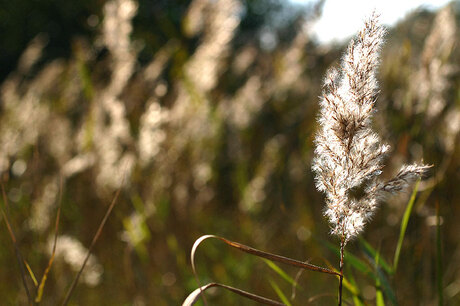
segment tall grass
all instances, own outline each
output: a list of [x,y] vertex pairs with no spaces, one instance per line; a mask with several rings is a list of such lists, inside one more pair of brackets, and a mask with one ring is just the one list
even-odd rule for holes
[[[83,260],[114,193],[121,188],[121,196],[94,248],[70,302],[81,304],[105,304],[168,305],[181,303],[197,286],[189,264],[189,251],[196,237],[211,232],[261,249],[312,263],[334,272],[340,251],[328,235],[329,225],[322,219],[324,198],[315,189],[314,175],[308,170],[314,157],[314,136],[323,76],[329,66],[336,66],[345,46],[320,46],[309,35],[309,28],[321,10],[314,7],[277,34],[268,26],[248,33],[244,1],[196,1],[178,6],[173,15],[160,10],[151,19],[156,28],[147,30],[142,22],[151,12],[143,1],[110,0],[89,19],[96,38],[74,37],[70,57],[46,61],[48,37],[40,34],[25,51],[17,67],[0,85],[0,170],[9,206],[8,215],[18,246],[38,284],[52,253],[60,186],[62,176],[62,206],[55,258],[43,290],[41,304],[58,304],[81,266],[73,264],[74,249],[83,250]],[[442,18],[421,10],[390,30],[381,51],[380,92],[372,127],[395,149],[383,160],[389,173],[397,173],[401,165],[421,160],[434,165],[432,176],[420,184],[402,242],[397,272],[389,273],[408,194],[391,198],[374,217],[359,240],[350,241],[344,254],[344,300],[372,304],[381,293],[386,304],[395,300],[404,305],[433,303],[442,291],[444,303],[455,303],[459,296],[456,226],[458,193],[455,182],[458,159],[458,49],[456,45],[456,5],[443,8]],[[299,267],[277,263],[284,274],[248,255],[226,250],[218,243],[206,242],[195,259],[202,283],[216,281],[276,300],[288,298],[291,303],[334,303],[336,276],[306,272],[294,279]],[[18,265],[7,226],[0,233],[5,246],[0,252],[1,270],[0,294],[5,304],[28,304]],[[436,257],[434,215],[437,200],[442,218],[442,282],[435,281]],[[237,304],[242,297],[219,290],[208,293],[209,304]],[[433,97],[442,102],[431,117],[425,111]],[[273,34],[280,39],[270,50],[261,41]],[[293,284],[280,275],[297,280],[296,298],[289,299]],[[24,264],[27,287],[34,288],[34,281]],[[383,173],[382,182],[391,179]]]

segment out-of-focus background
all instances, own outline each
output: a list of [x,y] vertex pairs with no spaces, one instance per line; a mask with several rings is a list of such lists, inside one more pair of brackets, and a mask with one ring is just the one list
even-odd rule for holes
[[[194,240],[204,234],[216,234],[260,249],[325,266],[338,266],[338,258],[325,242],[337,246],[337,240],[328,234],[328,224],[322,216],[324,196],[316,191],[310,167],[322,79],[328,66],[337,65],[348,41],[346,36],[359,30],[363,18],[373,10],[362,2],[344,1],[222,0],[176,0],[40,1],[0,1],[0,172],[9,206],[2,200],[15,232],[20,251],[37,278],[42,276],[51,254],[57,208],[62,191],[62,207],[56,256],[43,293],[42,305],[58,305],[73,280],[98,227],[117,189],[121,195],[96,245],[71,299],[71,305],[177,305],[198,286],[191,271],[190,252]],[[439,274],[445,304],[460,305],[460,148],[458,144],[460,125],[460,51],[458,47],[460,2],[438,5],[380,8],[383,22],[393,23],[388,29],[379,77],[381,88],[375,116],[375,128],[392,148],[383,174],[390,177],[402,163],[422,160],[434,166],[428,178],[422,182],[407,229],[397,273],[388,279],[400,305],[437,305],[439,297]],[[198,248],[196,264],[203,284],[214,280],[278,300],[277,287],[288,297],[293,287],[258,258],[237,252],[217,241],[207,241]],[[410,191],[385,202],[363,236],[391,264]],[[0,230],[0,293],[2,305],[24,305],[28,302],[11,240],[3,218]],[[307,271],[300,276],[293,305],[335,305],[337,280],[330,276]],[[363,303],[373,305],[376,297],[375,279],[351,267],[346,271],[358,286]],[[211,305],[255,304],[231,293],[216,290],[207,294]],[[372,265],[358,241],[348,245],[348,250],[363,262]],[[437,257],[436,205],[441,215],[441,257]],[[298,270],[280,266],[292,278]],[[35,287],[26,271],[28,287]]]

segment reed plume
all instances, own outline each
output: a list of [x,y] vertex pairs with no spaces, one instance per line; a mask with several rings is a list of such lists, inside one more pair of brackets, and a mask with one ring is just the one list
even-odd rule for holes
[[429,166],[421,164],[403,165],[398,174],[387,182],[383,182],[379,177],[382,173],[383,161],[391,146],[382,143],[380,137],[372,130],[371,121],[378,92],[378,85],[376,77],[379,63],[379,52],[384,40],[385,30],[378,22],[378,15],[373,13],[355,39],[351,41],[343,58],[340,70],[333,68],[329,70],[325,79],[323,96],[320,100],[320,114],[319,119],[320,129],[315,138],[316,148],[312,168],[316,175],[316,188],[326,194],[326,206],[325,215],[331,224],[331,233],[340,237],[340,271],[338,297],[338,306],[342,305],[342,294],[344,255],[344,248],[347,243],[362,232],[366,223],[372,218],[379,203],[387,194],[399,192],[424,174]]
[[320,101],[319,131],[315,138],[316,148],[312,168],[316,175],[316,186],[318,190],[325,193],[327,207],[324,213],[330,223],[333,234],[339,236],[344,247],[348,241],[361,233],[366,223],[372,218],[379,203],[387,194],[399,192],[415,180],[423,175],[429,166],[421,164],[403,165],[398,174],[391,180],[384,182],[379,178],[382,172],[383,160],[391,147],[381,142],[380,136],[372,130],[371,121],[378,92],[378,85],[376,77],[379,63],[379,52],[384,40],[385,30],[378,22],[378,16],[374,13],[365,23],[364,27],[355,39],[351,41],[343,58],[340,70],[334,68],[330,69],[324,83],[324,91]]

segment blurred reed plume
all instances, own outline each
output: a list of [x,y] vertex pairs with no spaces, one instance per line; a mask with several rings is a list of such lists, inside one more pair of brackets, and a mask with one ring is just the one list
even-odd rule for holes
[[371,129],[371,121],[378,92],[376,76],[379,60],[379,52],[386,32],[378,22],[378,16],[374,13],[365,23],[364,28],[360,31],[355,40],[351,41],[343,58],[340,72],[333,68],[329,70],[324,85],[324,92],[320,102],[321,107],[319,120],[320,128],[315,140],[316,146],[312,168],[316,175],[316,188],[326,194],[326,207],[325,215],[330,222],[332,234],[337,235],[341,241],[341,247],[339,297],[339,306],[342,301],[343,257],[345,244],[362,232],[366,223],[372,218],[379,203],[387,194],[399,192],[424,174],[430,166],[414,164],[402,166],[398,174],[393,178],[385,182],[379,179],[383,168],[383,161],[390,147],[381,143],[380,137]]
[[[136,54],[131,42],[130,37],[132,30],[131,20],[135,16],[137,9],[137,2],[130,0],[115,0],[106,2],[104,9],[104,16],[102,38],[110,53],[112,62],[110,66],[111,76],[109,83],[95,94],[94,99],[91,104],[91,112],[86,121],[84,129],[87,143],[82,145],[90,145],[94,147],[98,162],[99,170],[95,181],[102,187],[120,188],[124,177],[130,174],[133,170],[136,159],[135,154],[130,150],[126,150],[126,146],[132,146],[133,139],[130,133],[130,124],[127,117],[126,102],[122,100],[121,95],[134,71],[136,60]],[[87,129],[91,129],[92,135],[88,138]]]
[[452,76],[455,72],[455,66],[450,63],[450,59],[452,55],[453,48],[456,42],[456,23],[452,5],[447,5],[437,13],[430,33],[425,42],[421,56],[420,67],[414,76],[413,80],[410,84],[411,90],[414,94],[413,100],[415,105],[415,112],[424,114],[426,122],[431,123],[445,109],[447,100],[447,93],[449,89]]
[[431,30],[425,41],[420,57],[420,63],[416,70],[412,72],[407,92],[408,102],[405,106],[416,115],[423,116],[419,126],[422,128],[439,130],[440,139],[430,139],[432,135],[426,135],[426,142],[432,144],[439,141],[439,147],[443,152],[443,158],[439,162],[437,174],[422,184],[422,189],[429,189],[443,179],[454,152],[457,136],[460,131],[460,106],[454,102],[457,94],[452,85],[457,81],[460,67],[453,59],[455,48],[458,42],[456,20],[453,3],[441,9],[435,16]]
[[[73,237],[65,235],[58,237],[56,244],[56,257],[57,261],[61,260],[68,264],[75,273],[79,271],[88,251],[82,244],[82,243]],[[83,270],[81,277],[82,282],[91,287],[97,286],[101,280],[103,272],[103,267],[95,256],[91,255],[88,260],[85,270]],[[48,242],[48,253],[51,257],[54,242],[51,238]]]

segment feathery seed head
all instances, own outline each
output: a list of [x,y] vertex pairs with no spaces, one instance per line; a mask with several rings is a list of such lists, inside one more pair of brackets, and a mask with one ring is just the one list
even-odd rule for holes
[[371,120],[378,91],[378,86],[376,76],[379,63],[379,52],[384,40],[385,30],[378,22],[378,16],[374,13],[365,23],[364,27],[355,39],[351,41],[343,58],[340,70],[333,68],[328,71],[324,83],[324,91],[320,101],[320,115],[319,119],[320,129],[316,136],[315,142],[316,146],[312,169],[316,174],[316,188],[326,195],[326,206],[325,214],[331,225],[332,233],[341,237],[345,243],[362,232],[366,223],[373,215],[380,199],[388,193],[395,193],[407,187],[409,183],[420,177],[430,167],[416,164],[403,166],[397,176],[384,184],[379,179],[383,166],[382,161],[391,146],[382,143],[379,136],[371,129]]

